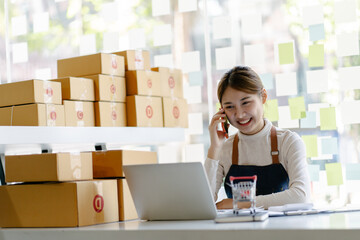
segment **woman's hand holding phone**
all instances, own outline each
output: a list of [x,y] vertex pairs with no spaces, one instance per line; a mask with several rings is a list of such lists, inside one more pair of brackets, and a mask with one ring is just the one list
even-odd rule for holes
[[[211,121],[209,126],[210,140],[211,140],[210,147],[208,153],[208,157],[214,159],[218,159],[218,155],[228,133],[226,131],[225,126],[226,126],[225,122],[227,122],[225,111],[221,109],[216,113],[215,113]],[[222,131],[218,131],[218,125],[219,123],[224,124],[224,130]]]

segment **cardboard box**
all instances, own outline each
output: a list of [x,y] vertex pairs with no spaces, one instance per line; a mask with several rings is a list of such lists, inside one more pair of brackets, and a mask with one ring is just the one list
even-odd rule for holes
[[117,184],[116,180],[98,180],[96,181],[84,181],[61,183],[31,184],[8,185],[0,186],[0,227],[68,227],[85,226],[118,221],[119,217],[118,212],[118,201]]
[[47,104],[29,104],[25,105],[22,105],[4,108],[0,108],[0,121],[1,125],[12,126],[65,126],[65,120],[64,107],[63,105]]
[[148,127],[163,127],[163,120],[162,101],[161,97],[152,97],[140,96],[137,95],[133,96],[127,96],[126,108],[127,110],[127,126]]
[[93,174],[94,178],[100,178],[121,177],[125,177],[123,172],[122,165],[144,164],[157,163],[157,153],[155,152],[144,151],[122,150],[112,150],[110,151],[98,151],[92,152],[93,160]]
[[89,75],[104,74],[119,76],[124,76],[125,74],[124,57],[118,55],[105,53],[98,53],[96,54],[88,55],[58,60],[57,63],[58,78],[67,77],[80,77]]
[[161,90],[160,73],[152,71],[138,70],[134,71],[126,71],[126,94],[129,95],[134,95],[155,96],[161,96]]
[[21,155],[5,156],[5,174],[6,182],[34,182],[57,181],[89,180],[93,179],[92,160],[92,156],[91,152],[86,152],[82,153],[50,153],[27,155]]
[[61,84],[56,82],[47,81],[41,80],[29,80],[25,81],[17,82],[12,83],[0,84],[0,107],[34,103],[44,103],[61,104],[62,101],[61,96]]
[[94,88],[94,82],[92,79],[75,77],[68,77],[66,78],[53,79],[50,81],[59,82],[61,83],[62,93],[62,99],[65,100],[71,100],[90,101],[94,101],[95,99]]
[[95,93],[95,100],[98,101],[103,101],[122,102],[126,102],[126,88],[125,79],[124,77],[120,77],[108,75],[98,74],[99,75],[94,75],[86,76],[86,78],[89,78],[94,80]]
[[95,126],[94,102],[74,101],[63,101],[65,110],[65,125],[67,126],[88,127]]
[[163,101],[163,107],[164,123],[164,127],[178,127],[187,128],[188,126],[188,105],[186,100],[185,99],[175,98],[165,98],[164,96]]
[[108,102],[95,102],[95,124],[96,126],[105,127],[117,127],[126,126],[127,124],[126,109],[126,104],[124,103]]
[[125,51],[117,52],[113,53],[124,57],[125,63],[125,69],[126,71],[131,70],[150,70],[151,66],[150,61],[150,55],[149,51],[141,50],[129,50]]
[[162,67],[158,67],[156,68],[152,68],[153,71],[156,71],[160,73],[161,91],[161,95],[164,97],[171,97],[184,98],[183,93],[183,75],[181,70],[179,69],[173,69]]
[[138,216],[136,208],[126,179],[119,179],[117,180],[118,188],[118,193],[119,207],[118,205],[119,211],[119,221],[133,220],[138,218]]

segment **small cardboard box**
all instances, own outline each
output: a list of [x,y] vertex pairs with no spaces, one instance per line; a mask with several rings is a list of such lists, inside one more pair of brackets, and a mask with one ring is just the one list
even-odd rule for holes
[[47,81],[41,80],[29,80],[25,81],[17,82],[12,83],[0,84],[0,107],[34,103],[44,103],[61,104],[62,101],[61,96],[61,84],[56,82]]
[[64,107],[63,105],[47,104],[28,104],[26,105],[22,105],[4,108],[0,108],[0,124],[8,126],[65,126],[65,120]]
[[92,156],[91,152],[85,152],[83,153],[50,153],[27,155],[21,155],[5,156],[5,166],[6,164],[5,172],[6,182],[35,182],[58,181],[93,180],[92,161]]
[[163,120],[162,101],[161,97],[150,97],[134,95],[135,96],[127,96],[126,108],[127,110],[127,126],[146,127],[163,127]]
[[124,177],[122,166],[125,165],[140,164],[144,164],[157,163],[157,153],[155,152],[144,151],[122,150],[113,150],[109,151],[98,151],[92,152],[93,156],[93,174],[94,178],[101,178],[120,177]]
[[74,101],[63,101],[65,110],[65,125],[67,126],[88,127],[95,126],[94,102]]
[[137,70],[135,71],[126,71],[126,94],[129,95],[134,95],[155,96],[161,96],[161,90],[160,73],[153,71],[141,70]]
[[124,57],[125,63],[125,69],[126,71],[131,70],[150,70],[151,68],[150,59],[150,55],[149,51],[141,50],[129,50],[125,51],[117,52],[113,53]]
[[164,127],[178,127],[187,128],[188,126],[188,105],[186,100],[185,99],[175,98],[165,98],[164,96],[163,101],[164,125]]
[[59,59],[57,62],[58,78],[69,77],[81,77],[89,75],[104,74],[119,76],[124,76],[125,74],[124,57],[115,54],[101,53],[89,55],[63,59]]
[[59,82],[61,83],[62,93],[62,99],[65,100],[72,100],[89,101],[93,101],[95,100],[94,91],[94,82],[92,79],[75,77],[68,77],[66,78],[53,79],[50,81]]
[[108,102],[95,102],[95,124],[96,126],[105,127],[118,127],[125,126],[127,125],[126,108],[126,104],[124,103]]
[[126,88],[125,79],[124,77],[120,77],[108,75],[99,74],[97,75],[86,76],[86,78],[89,78],[94,80],[95,93],[95,101],[103,101],[122,102],[126,102]]
[[153,71],[156,71],[160,73],[161,91],[161,95],[164,97],[172,97],[183,98],[183,75],[181,70],[179,69],[173,69],[162,67],[158,67],[156,68],[152,68]]
[[95,181],[83,181],[60,183],[26,184],[0,186],[0,227],[68,227],[85,226],[118,221],[119,217],[118,212],[118,201],[117,184],[116,180],[99,180]]

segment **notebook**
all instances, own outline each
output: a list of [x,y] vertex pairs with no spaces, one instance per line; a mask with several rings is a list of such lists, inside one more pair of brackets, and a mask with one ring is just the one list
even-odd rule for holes
[[231,212],[222,214],[217,214],[219,215],[215,218],[215,222],[220,223],[242,222],[257,221],[263,221],[267,219],[268,219],[269,215],[268,212],[264,211],[260,211],[262,212],[256,212],[251,214],[247,212],[240,212],[237,214],[236,215]]

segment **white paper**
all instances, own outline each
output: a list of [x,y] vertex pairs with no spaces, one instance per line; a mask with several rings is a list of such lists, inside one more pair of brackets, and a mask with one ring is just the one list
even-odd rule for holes
[[205,162],[204,145],[205,144],[189,144],[184,146],[184,162],[199,162],[203,163]]
[[233,68],[236,64],[236,52],[234,48],[232,47],[227,47],[223,48],[217,48],[215,49],[216,65],[216,69],[218,70],[229,69]]
[[33,30],[35,33],[48,31],[49,29],[49,13],[47,12],[42,13],[34,14],[34,28]]
[[324,23],[323,5],[313,5],[311,6],[304,6],[302,10],[302,15],[303,23],[304,27],[309,27],[307,26],[312,25]]
[[155,26],[154,29],[153,36],[154,46],[162,46],[171,45],[172,43],[172,29],[171,24],[164,24],[166,25]]
[[342,1],[335,1],[334,4],[334,16],[335,22],[336,24],[341,23],[352,22],[356,22],[357,20],[356,9],[357,11],[357,5],[356,0],[346,0]]
[[23,63],[28,61],[28,46],[27,42],[24,42],[20,43],[16,43],[12,44],[12,61],[14,64],[17,63]]
[[185,130],[187,134],[192,135],[199,135],[203,134],[203,118],[202,113],[189,113],[188,118],[188,124],[189,128]]
[[104,33],[103,34],[103,51],[106,52],[113,52],[118,51],[119,47],[119,33],[117,32],[106,32]]
[[158,163],[175,163],[180,161],[180,158],[177,153],[178,153],[178,147],[176,146],[170,145],[166,145],[164,146],[159,146],[157,151],[158,157]]
[[178,6],[179,12],[184,12],[197,11],[197,0],[178,0]]
[[242,34],[245,35],[253,35],[262,33],[262,15],[259,13],[255,13],[257,14],[250,14],[242,16],[241,19]]
[[245,45],[244,48],[245,65],[251,66],[255,66],[262,65],[265,63],[265,46],[262,44],[256,44],[252,45]]
[[36,69],[35,74],[35,79],[46,80],[50,79],[52,78],[51,73],[51,68],[43,68],[41,69]]
[[27,20],[25,15],[21,15],[21,16],[14,17],[11,19],[12,35],[12,36],[16,36],[25,35],[27,32]]
[[87,34],[89,35],[85,35],[81,36],[80,41],[80,55],[87,55],[96,53],[96,38],[95,34]]
[[154,66],[157,67],[163,67],[174,68],[173,59],[173,55],[171,54],[165,54],[161,55],[155,55],[154,58]]
[[130,49],[142,49],[146,47],[145,31],[143,28],[139,28],[137,29],[131,29],[129,32],[129,45]]
[[279,114],[278,127],[286,129],[287,128],[299,128],[299,120],[297,119],[293,120],[291,119],[290,108],[289,106],[279,106],[278,108]]
[[326,92],[328,92],[329,87],[328,80],[328,71],[326,70],[315,70],[311,71],[307,71],[306,73],[307,85],[307,90],[308,94]]
[[360,89],[360,83],[359,79],[360,73],[360,66],[355,66],[353,67],[339,68],[338,72],[339,80],[339,85],[341,90],[345,90]]
[[152,15],[155,16],[167,15],[170,14],[170,0],[152,0]]
[[107,23],[116,22],[118,19],[119,14],[118,11],[118,2],[117,2],[113,1],[115,2],[103,3],[101,7],[102,7],[100,13],[101,18]]
[[200,52],[198,51],[193,51],[191,52],[184,52],[182,55],[182,69],[183,73],[186,73],[200,71]]
[[352,101],[348,101],[340,103],[340,108],[342,123],[345,124],[355,124],[360,123],[360,110],[359,112],[360,106],[360,100],[356,100]]
[[213,18],[212,24],[213,35],[213,39],[218,39],[231,38],[232,33],[231,28],[232,28],[231,23],[231,17],[229,16],[220,16],[222,17],[217,17]]
[[311,112],[316,112],[316,126],[320,126],[320,109],[323,108],[329,108],[330,106],[330,104],[326,103],[314,103],[312,104],[308,104],[308,111]]
[[354,32],[350,33],[346,33],[338,34],[337,37],[337,55],[340,57],[348,56],[359,55],[359,37],[358,32]]
[[298,91],[297,89],[297,85],[296,72],[290,72],[288,73],[277,74],[275,75],[276,83],[276,96],[284,96],[297,95]]
[[202,95],[201,86],[184,86],[184,98],[187,99],[187,103],[190,104],[194,104],[201,103],[202,101]]

